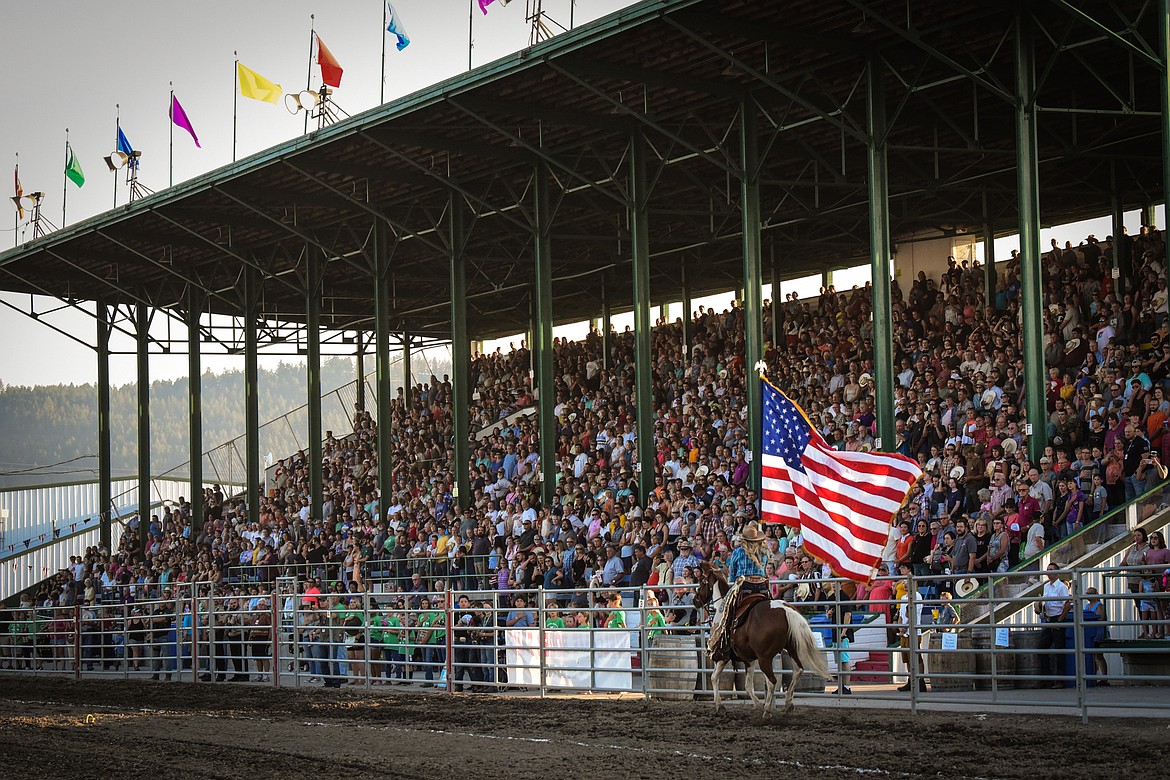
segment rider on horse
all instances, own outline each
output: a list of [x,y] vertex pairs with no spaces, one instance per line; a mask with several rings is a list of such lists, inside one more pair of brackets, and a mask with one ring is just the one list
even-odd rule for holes
[[744,595],[758,593],[767,595],[768,584],[764,575],[767,559],[767,551],[764,544],[765,536],[756,523],[752,522],[745,527],[740,538],[740,544],[731,555],[728,565],[728,578],[733,584],[728,594],[717,625],[713,627],[709,649],[713,660],[728,660],[731,652],[731,635],[737,607]]

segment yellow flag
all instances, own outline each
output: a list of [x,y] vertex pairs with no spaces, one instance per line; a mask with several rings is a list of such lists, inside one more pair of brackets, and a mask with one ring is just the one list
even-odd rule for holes
[[252,70],[237,62],[237,72],[240,94],[245,97],[265,102],[277,104],[283,92],[281,85],[274,83]]

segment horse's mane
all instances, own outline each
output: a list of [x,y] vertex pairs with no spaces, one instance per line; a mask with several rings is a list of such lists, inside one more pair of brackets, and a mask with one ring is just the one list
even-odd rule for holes
[[730,584],[725,575],[718,569],[713,566],[707,561],[700,562],[700,570],[709,576],[713,576],[719,583],[726,587],[730,587]]

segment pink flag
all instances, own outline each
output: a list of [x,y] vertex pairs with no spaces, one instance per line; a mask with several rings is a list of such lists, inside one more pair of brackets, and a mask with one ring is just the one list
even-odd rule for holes
[[197,148],[201,148],[201,145],[194,129],[189,119],[177,98],[172,93],[172,102],[170,114],[173,123],[179,127],[187,131],[192,137]]
[[[488,6],[497,1],[498,0],[478,0],[479,7],[485,16],[488,12]],[[505,6],[509,0],[499,0],[501,6]]]

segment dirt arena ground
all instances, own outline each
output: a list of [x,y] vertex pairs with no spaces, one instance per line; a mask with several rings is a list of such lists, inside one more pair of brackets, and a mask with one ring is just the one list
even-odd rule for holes
[[11,777],[165,777],[258,778],[262,777],[517,778],[670,778],[789,777],[835,778],[854,777],[1040,778],[1165,777],[1168,723],[1107,717],[1082,726],[1072,718],[941,713],[906,714],[866,709],[837,710],[798,705],[796,712],[764,723],[745,707],[735,706],[724,720],[716,720],[710,704],[406,694],[278,690],[256,687],[21,679],[2,678],[0,688],[0,775]]

